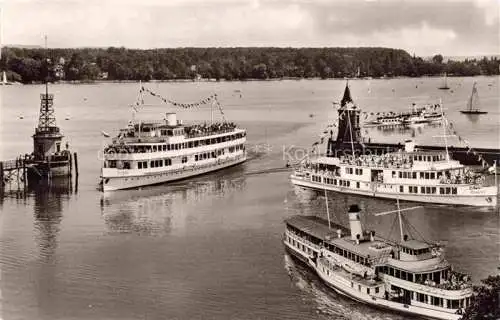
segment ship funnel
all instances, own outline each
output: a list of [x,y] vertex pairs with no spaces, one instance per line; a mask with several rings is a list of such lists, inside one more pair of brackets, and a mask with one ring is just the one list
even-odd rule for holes
[[351,235],[351,240],[359,242],[360,241],[364,240],[363,234],[363,230],[361,225],[360,216],[360,211],[361,211],[358,205],[351,205],[349,208],[348,212],[350,229]]
[[166,113],[166,119],[167,125],[172,126],[176,126],[177,124],[177,122],[176,113]]
[[412,140],[406,140],[405,143],[405,151],[408,152],[414,152],[415,148],[415,142]]

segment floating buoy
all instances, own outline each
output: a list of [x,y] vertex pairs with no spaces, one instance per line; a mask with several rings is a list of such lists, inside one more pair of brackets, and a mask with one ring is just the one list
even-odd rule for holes
[[19,119],[24,119],[24,117],[23,116],[19,116]]

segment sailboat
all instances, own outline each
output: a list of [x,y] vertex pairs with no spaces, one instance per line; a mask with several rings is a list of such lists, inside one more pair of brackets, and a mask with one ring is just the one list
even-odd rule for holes
[[478,83],[474,82],[471,95],[470,96],[467,105],[467,110],[461,110],[460,112],[464,114],[485,114],[488,112],[486,111],[482,111],[478,108],[479,102],[479,98],[476,85]]
[[4,70],[2,73],[2,82],[1,80],[0,85],[10,85],[13,84],[7,81],[6,73]]
[[444,82],[442,86],[437,89],[443,90],[447,90],[450,89],[447,84],[447,75],[445,72],[444,77]]

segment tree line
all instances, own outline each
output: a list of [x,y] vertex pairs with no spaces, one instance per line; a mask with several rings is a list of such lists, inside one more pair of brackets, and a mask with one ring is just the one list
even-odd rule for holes
[[442,55],[436,55],[431,60],[409,55],[405,50],[385,48],[261,48],[184,48],[143,50],[111,47],[104,48],[52,49],[7,47],[2,50],[0,69],[7,72],[8,80],[26,83],[63,80],[72,81],[92,81],[101,79],[116,80],[172,80],[204,78],[222,80],[305,78],[383,77],[408,76],[406,77],[435,76],[445,73],[451,76],[499,75],[500,58],[469,59],[464,61],[444,61]]

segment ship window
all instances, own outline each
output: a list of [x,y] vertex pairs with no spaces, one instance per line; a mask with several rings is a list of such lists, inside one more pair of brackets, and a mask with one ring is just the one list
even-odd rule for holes
[[396,269],[395,272],[395,277],[397,278],[401,278],[400,271],[401,270]]
[[375,289],[375,293],[378,294],[379,292],[379,287],[376,287]]
[[401,279],[406,280],[407,278],[407,273],[405,271],[401,271]]
[[367,294],[370,294],[370,288],[367,288]]
[[356,182],[356,188],[360,188],[360,182]]
[[358,291],[361,291],[361,285],[358,285]]
[[412,177],[413,179],[417,179],[417,175],[416,172],[412,172]]
[[421,191],[420,191],[422,194],[425,193],[425,187],[421,187]]
[[435,172],[431,172],[430,175],[430,179],[435,179]]
[[351,287],[354,287],[354,285],[352,281],[351,283]]
[[457,189],[458,188],[454,187],[452,189],[452,194],[457,194]]
[[395,178],[396,176],[396,171],[392,171],[392,177]]
[[424,172],[420,172],[420,179],[424,179]]
[[404,186],[400,186],[400,190],[399,190],[401,193],[404,192]]
[[142,162],[138,162],[137,165],[138,163],[138,169],[142,169]]
[[399,173],[399,178],[402,178],[402,172],[401,171],[397,172]]
[[446,194],[450,194],[451,192],[450,188],[448,186],[446,189]]

